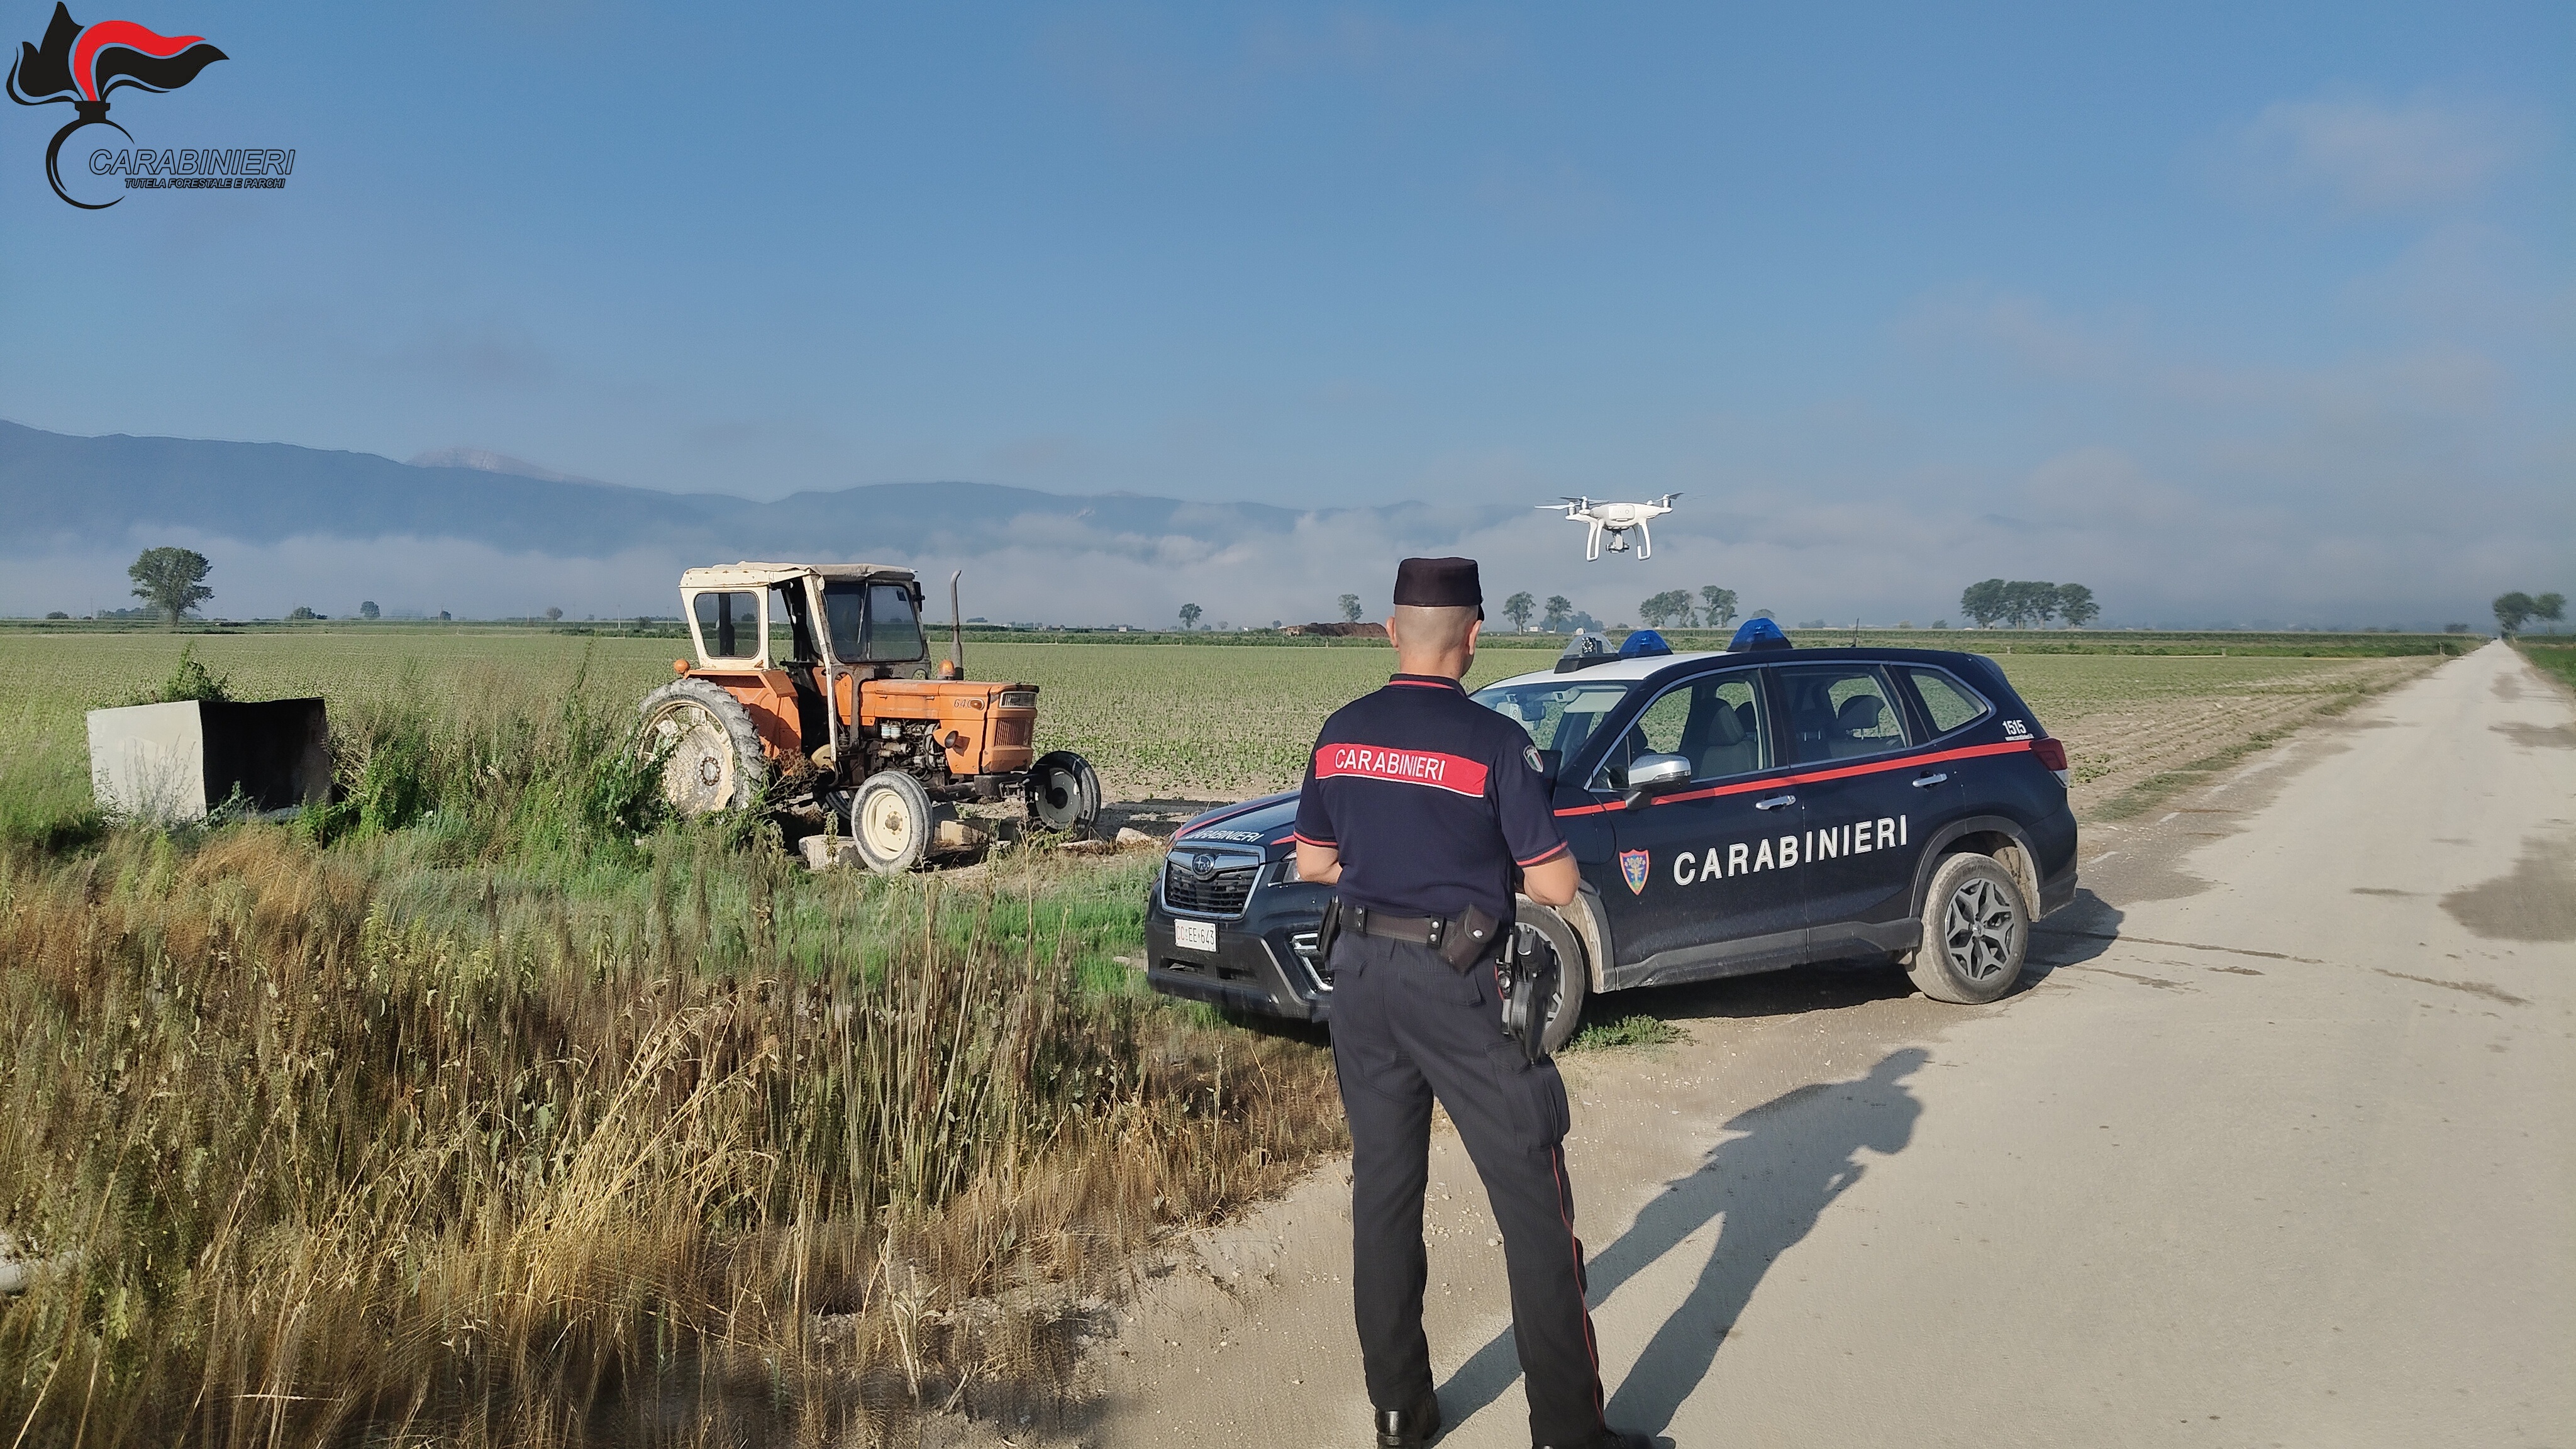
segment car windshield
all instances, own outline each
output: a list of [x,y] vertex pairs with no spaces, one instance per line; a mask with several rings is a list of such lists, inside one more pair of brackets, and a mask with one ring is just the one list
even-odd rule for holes
[[926,645],[909,587],[903,584],[882,582],[866,584],[836,581],[825,584],[824,600],[834,656],[844,662],[911,662],[925,657]]
[[1634,685],[1626,682],[1569,680],[1493,686],[1475,693],[1471,698],[1520,724],[1541,749],[1557,751],[1562,759],[1571,759],[1605,719],[1629,694]]

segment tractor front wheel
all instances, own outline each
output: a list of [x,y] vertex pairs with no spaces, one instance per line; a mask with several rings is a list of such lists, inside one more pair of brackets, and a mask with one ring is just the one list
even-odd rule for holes
[[851,833],[863,862],[879,874],[902,874],[919,865],[927,853],[936,825],[932,804],[923,786],[914,777],[894,769],[871,774],[858,788],[851,807]]
[[1028,772],[1024,791],[1030,823],[1044,831],[1086,834],[1100,812],[1103,797],[1096,772],[1081,755],[1068,751],[1054,751],[1040,758]]
[[758,734],[745,707],[725,689],[701,679],[684,678],[651,691],[642,702],[640,749],[646,759],[661,758],[661,789],[665,798],[681,816],[696,816],[752,805],[769,783],[769,766]]

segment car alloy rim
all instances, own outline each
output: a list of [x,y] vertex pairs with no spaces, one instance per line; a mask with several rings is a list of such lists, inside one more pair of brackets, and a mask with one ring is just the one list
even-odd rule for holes
[[2012,904],[1996,882],[1979,877],[1967,880],[1954,893],[1946,910],[1944,931],[1949,955],[1962,974],[1972,981],[1984,981],[2001,972],[2008,962],[2015,914]]

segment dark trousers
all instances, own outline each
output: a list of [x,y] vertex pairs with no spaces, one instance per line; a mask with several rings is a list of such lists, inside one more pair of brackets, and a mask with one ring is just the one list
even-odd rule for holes
[[1600,1432],[1602,1399],[1573,1201],[1561,1145],[1569,1124],[1565,1087],[1552,1061],[1532,1066],[1501,1028],[1495,970],[1486,964],[1460,974],[1423,946],[1344,933],[1335,945],[1331,1033],[1340,1087],[1353,1139],[1354,1301],[1368,1392],[1378,1409],[1409,1409],[1434,1388],[1422,1316],[1427,1267],[1423,1222],[1431,1110],[1435,1098],[1447,1111],[1486,1188],[1504,1243],[1516,1341],[1536,1445],[1580,1444]]

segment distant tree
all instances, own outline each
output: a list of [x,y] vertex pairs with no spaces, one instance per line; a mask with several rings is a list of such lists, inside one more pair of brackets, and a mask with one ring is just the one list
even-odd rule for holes
[[449,611],[441,610],[436,617],[443,622],[452,620],[452,616]]
[[1959,603],[1962,612],[1975,628],[1991,628],[2009,613],[2006,581],[1998,577],[1970,585],[1962,592]]
[[1738,599],[1735,590],[1712,585],[1702,587],[1699,592],[1703,601],[1703,620],[1708,627],[1721,629],[1729,627],[1737,616]]
[[1561,595],[1552,595],[1544,602],[1542,627],[1549,632],[1563,632],[1568,618],[1574,613],[1574,607],[1569,599]]
[[360,617],[367,620],[375,620],[380,618],[381,612],[378,604],[374,601],[368,600],[361,603],[359,610]]
[[1178,612],[1185,631],[1194,629],[1198,620],[1203,614],[1202,607],[1194,603],[1186,603]]
[[57,610],[48,612],[45,616],[48,621],[59,620],[67,620],[71,617],[64,611]]
[[2054,583],[2042,581],[2013,581],[2006,584],[2004,600],[2007,624],[2016,629],[2047,623],[2056,616],[2058,602],[2057,587]]
[[203,584],[212,567],[207,557],[191,549],[166,546],[144,550],[127,571],[136,585],[132,592],[164,616],[167,627],[174,628],[181,617],[212,596],[212,590]]
[[2463,634],[2468,632],[2468,624],[2455,622],[2445,624],[2444,632],[2450,634]]
[[320,617],[307,605],[296,605],[286,617],[292,621],[311,621]]
[[1934,630],[1947,630],[1949,627],[1948,621],[1945,618],[1941,619],[1936,619],[1931,626]]
[[1339,611],[1344,621],[1354,623],[1359,622],[1362,616],[1361,598],[1352,592],[1339,595],[1338,602]]
[[1516,631],[1525,631],[1533,614],[1537,608],[1536,602],[1531,594],[1525,591],[1512,594],[1503,604],[1502,611],[1513,623]]
[[2100,615],[2100,608],[2088,586],[2071,583],[2058,586],[2056,608],[2068,626],[2081,629]]
[[559,622],[564,616],[565,611],[560,606],[550,606],[544,612],[546,618],[551,622]]
[[2533,601],[2533,618],[2553,624],[2564,622],[2565,597],[2556,591],[2537,595]]
[[2507,637],[2517,634],[2536,611],[2536,600],[2521,591],[2513,591],[2498,596],[2491,606],[2501,634]]
[[1765,608],[1756,610],[1748,617],[1777,621],[1775,611]]
[[1680,627],[1687,627],[1693,615],[1691,596],[1686,590],[1674,589],[1658,593],[1642,601],[1637,608],[1639,616],[1649,628],[1657,628],[1672,623]]

